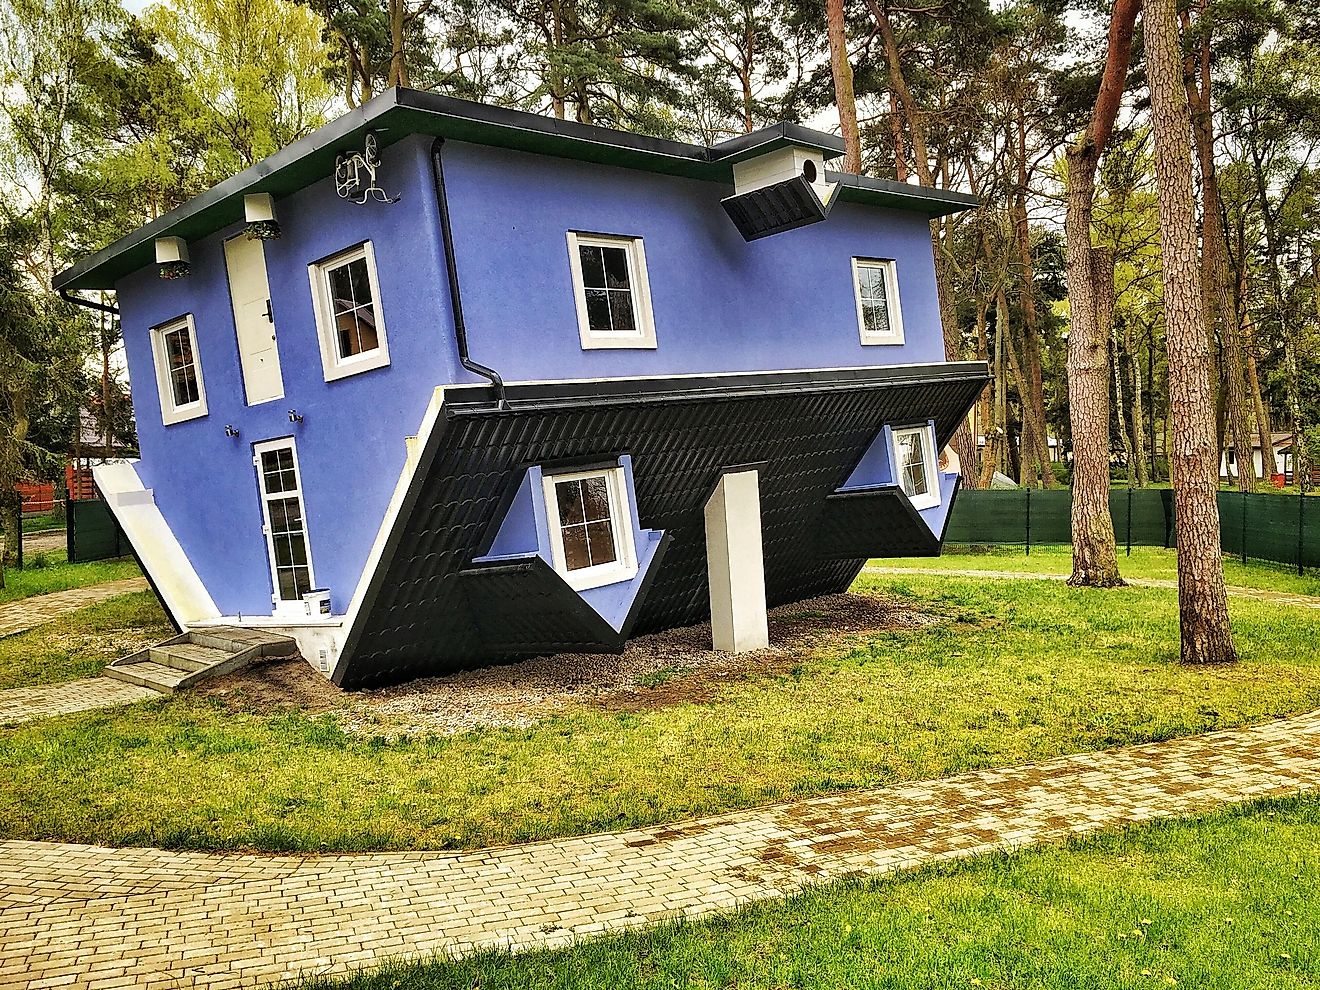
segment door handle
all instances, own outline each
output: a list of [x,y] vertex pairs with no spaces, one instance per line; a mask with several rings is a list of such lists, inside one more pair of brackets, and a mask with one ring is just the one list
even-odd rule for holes
[[271,305],[271,301],[268,297],[266,301],[264,315],[267,320],[273,325],[273,315]]

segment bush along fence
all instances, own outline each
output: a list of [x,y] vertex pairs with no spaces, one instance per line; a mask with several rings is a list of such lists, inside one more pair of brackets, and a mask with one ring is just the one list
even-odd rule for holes
[[[1218,492],[1222,550],[1246,562],[1250,558],[1295,565],[1300,573],[1305,567],[1320,567],[1320,499],[1299,495],[1253,494]],[[1071,543],[1071,492],[1067,490],[961,490],[953,506],[946,533],[946,543],[970,545],[1023,545],[1029,555],[1031,547]],[[1124,490],[1111,492],[1110,507],[1117,543],[1129,552],[1133,546],[1174,546],[1176,530],[1172,490]]]

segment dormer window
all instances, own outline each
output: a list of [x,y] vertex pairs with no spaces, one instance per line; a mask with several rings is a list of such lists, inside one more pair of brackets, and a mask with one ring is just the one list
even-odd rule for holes
[[545,502],[554,567],[573,588],[583,590],[632,579],[638,569],[632,533],[632,516],[627,500],[627,486],[621,466],[577,472],[544,474],[543,478]]
[[309,266],[325,380],[330,381],[385,366],[390,363],[372,243],[369,241]]
[[940,504],[939,482],[936,473],[936,461],[933,428],[926,426],[896,429],[892,430],[895,474],[899,485],[915,508],[922,509]]
[[584,349],[609,348],[655,348],[656,339],[642,238],[588,234],[569,231],[567,235],[571,270],[581,343]]
[[895,261],[889,260],[854,258],[852,262],[855,296],[861,344],[903,344],[904,338]]
[[205,389],[197,350],[195,328],[191,315],[186,315],[151,329],[152,345],[163,423],[169,425],[207,415]]

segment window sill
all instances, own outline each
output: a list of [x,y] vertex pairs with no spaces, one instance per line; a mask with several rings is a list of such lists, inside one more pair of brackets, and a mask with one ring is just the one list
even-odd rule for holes
[[636,567],[627,567],[606,565],[599,568],[588,568],[570,572],[557,571],[567,584],[576,591],[585,591],[607,586],[629,582],[635,578],[638,572]]
[[860,343],[865,346],[901,345],[905,343],[904,339],[900,336],[863,336]]
[[919,511],[929,508],[935,507],[941,504],[941,500],[938,495],[929,494],[912,497],[909,497],[909,501],[913,508]]
[[201,418],[208,415],[207,405],[203,402],[198,404],[168,411],[162,411],[162,417],[163,425],[169,426]]
[[583,336],[581,340],[581,346],[583,350],[603,349],[639,349],[654,350],[657,346],[655,337],[642,334],[633,335],[627,334],[599,334]]
[[380,353],[374,353],[360,360],[347,360],[324,364],[324,380],[328,382],[345,378],[389,366],[390,362],[388,353],[383,347],[377,349]]

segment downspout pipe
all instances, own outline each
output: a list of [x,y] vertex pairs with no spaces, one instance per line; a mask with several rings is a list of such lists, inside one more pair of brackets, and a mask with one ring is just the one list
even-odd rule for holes
[[488,380],[494,388],[499,408],[507,408],[504,382],[498,372],[472,359],[470,355],[467,333],[462,304],[450,215],[443,172],[442,154],[443,138],[438,136],[433,142],[431,150],[431,162],[436,194],[440,227],[445,257],[450,298],[459,360],[462,367]]
[[75,305],[117,316],[121,314],[118,307],[87,299],[74,295],[66,288],[60,288],[58,293],[62,299]]

